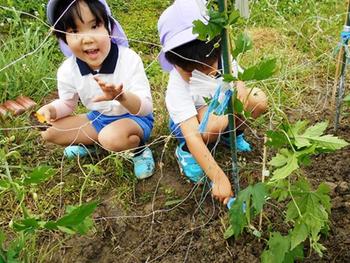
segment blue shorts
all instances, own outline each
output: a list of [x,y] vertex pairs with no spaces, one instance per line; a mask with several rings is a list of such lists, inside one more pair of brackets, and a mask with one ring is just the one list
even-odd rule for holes
[[[185,141],[185,139],[181,131],[180,124],[181,123],[175,124],[172,119],[169,119],[169,128],[172,136],[176,136],[175,137],[179,142],[180,143]],[[224,133],[230,132],[229,131],[229,125],[228,125],[225,130]],[[237,131],[236,132],[238,135]]]
[[97,111],[89,111],[91,112],[87,113],[87,118],[91,121],[93,126],[97,132],[98,133],[105,127],[111,123],[118,120],[127,118],[133,120],[140,126],[143,131],[143,142],[145,142],[149,139],[151,132],[153,128],[153,123],[154,121],[153,114],[151,114],[144,116],[140,116],[134,115],[127,113],[122,115],[114,116],[110,116],[104,115]]

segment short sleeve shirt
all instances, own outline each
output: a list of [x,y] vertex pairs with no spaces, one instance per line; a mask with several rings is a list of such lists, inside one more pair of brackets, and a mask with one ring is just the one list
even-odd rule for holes
[[170,117],[176,125],[192,117],[197,115],[197,109],[202,106],[206,105],[206,103],[202,97],[198,95],[192,96],[190,92],[189,85],[181,76],[175,68],[170,73],[169,80],[166,93],[166,106],[169,113]]
[[104,64],[99,72],[92,72],[85,63],[74,56],[72,56],[65,60],[58,70],[57,74],[59,98],[65,100],[72,99],[78,95],[82,103],[87,109],[100,112],[105,115],[112,116],[116,116],[124,114],[128,112],[117,100],[97,102],[93,102],[94,98],[103,94],[102,90],[94,79],[94,76],[97,76],[108,83],[123,84],[123,89],[134,93],[142,100],[152,101],[149,82],[146,76],[141,58],[132,50],[126,47],[116,45],[112,43],[112,48],[108,56],[113,55],[110,59],[112,63],[105,67],[106,70],[103,70]]

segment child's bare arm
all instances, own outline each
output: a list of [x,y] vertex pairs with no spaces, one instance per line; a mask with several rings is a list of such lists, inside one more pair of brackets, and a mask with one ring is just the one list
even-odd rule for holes
[[225,204],[227,203],[229,199],[233,194],[230,182],[225,174],[219,166],[211,154],[203,140],[198,130],[199,123],[196,117],[193,117],[181,123],[180,127],[183,134],[185,138],[187,146],[191,153],[197,161],[206,174],[213,183],[212,193],[214,197]]
[[140,110],[141,105],[141,101],[139,97],[131,92],[125,91],[123,89],[123,85],[121,84],[117,85],[104,82],[103,80],[97,77],[95,77],[95,79],[101,88],[104,93],[102,96],[99,96],[94,99],[94,102],[116,100],[125,108],[132,114],[137,114]]

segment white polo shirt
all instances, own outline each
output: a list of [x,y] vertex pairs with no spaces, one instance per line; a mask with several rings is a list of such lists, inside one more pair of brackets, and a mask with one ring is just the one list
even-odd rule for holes
[[[192,95],[189,87],[189,83],[184,80],[174,67],[170,73],[167,89],[166,92],[166,96],[165,100],[167,109],[171,118],[176,125],[198,114],[197,109],[203,106],[207,105],[202,95]],[[243,72],[243,69],[239,67],[236,61],[232,62],[234,75],[236,78],[239,72]]]
[[175,124],[180,123],[192,117],[197,115],[197,109],[198,107],[206,105],[206,103],[202,96],[197,95],[193,96],[191,95],[189,87],[189,83],[184,80],[175,68],[170,72],[169,80],[166,92],[166,96],[165,100],[167,109],[171,118]]
[[59,100],[76,100],[80,99],[82,103],[88,110],[97,111],[105,115],[112,116],[116,116],[124,114],[129,112],[116,100],[97,102],[92,101],[97,96],[103,95],[101,88],[94,79],[96,75],[107,83],[119,84],[123,84],[123,90],[131,92],[139,97],[141,101],[141,108],[138,115],[147,115],[152,113],[152,100],[150,86],[140,57],[132,50],[126,47],[120,46],[112,43],[111,49],[99,72],[95,72],[89,68],[87,64],[74,56],[72,56],[65,60],[58,70],[57,75]]

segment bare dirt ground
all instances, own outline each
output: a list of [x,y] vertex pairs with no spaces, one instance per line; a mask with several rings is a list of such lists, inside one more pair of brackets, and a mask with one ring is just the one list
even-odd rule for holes
[[[180,175],[176,162],[172,159],[165,162],[162,170],[158,168],[157,172],[152,178],[137,183],[131,209],[126,210],[112,200],[103,203],[95,215],[97,226],[97,234],[81,237],[74,237],[61,246],[52,262],[206,262],[260,262],[259,257],[265,245],[250,235],[245,234],[236,240],[232,239],[224,240],[223,234],[227,225],[227,209],[212,200],[208,190],[204,186],[199,187],[189,183]],[[323,258],[319,258],[316,254],[306,255],[305,262],[350,262],[350,191],[349,187],[350,167],[350,151],[349,147],[332,154],[322,154],[315,157],[311,166],[303,170],[315,185],[325,181],[332,190],[332,211],[329,236],[323,238],[322,242],[327,248]],[[254,147],[253,152],[246,154],[240,154],[242,160],[252,164],[242,169],[242,185],[246,185],[245,174],[255,172],[258,177],[260,169],[258,164],[261,157],[261,140],[248,136]],[[348,121],[342,124],[338,135],[350,142],[350,125]],[[279,217],[267,211],[270,221],[278,223]]]

